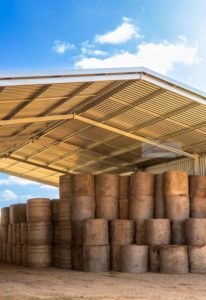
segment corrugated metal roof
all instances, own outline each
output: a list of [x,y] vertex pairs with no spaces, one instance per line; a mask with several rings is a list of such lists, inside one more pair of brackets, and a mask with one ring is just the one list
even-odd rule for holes
[[[193,157],[193,153],[206,153],[206,117],[205,94],[158,74],[143,68],[129,68],[122,69],[86,70],[67,72],[58,72],[54,74],[12,75],[0,75],[0,171],[57,186],[59,176],[68,172],[90,172],[96,174],[103,172],[112,171],[120,173],[131,172],[142,165],[147,166],[154,163],[154,157],[148,157],[144,152],[144,142],[151,144],[150,153],[158,146],[177,153],[179,157],[184,156]],[[175,151],[177,143],[179,148]]]

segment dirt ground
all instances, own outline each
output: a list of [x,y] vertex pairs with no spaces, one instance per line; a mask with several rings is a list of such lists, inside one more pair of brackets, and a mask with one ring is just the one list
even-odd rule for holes
[[147,274],[106,273],[85,273],[52,268],[51,269],[37,270],[0,263],[0,299],[7,300],[24,300],[47,299],[63,300],[82,299],[119,299],[168,300],[185,300],[196,299],[201,300],[206,299],[206,275],[186,274],[188,275],[168,275],[147,273]]

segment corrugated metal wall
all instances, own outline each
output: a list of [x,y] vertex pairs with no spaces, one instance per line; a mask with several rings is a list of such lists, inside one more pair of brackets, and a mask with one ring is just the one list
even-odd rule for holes
[[[194,173],[194,160],[189,158],[183,158],[185,159],[181,159],[167,163],[160,164],[147,168],[147,170],[152,172],[155,173],[161,173],[167,171],[173,171],[177,170],[186,171],[191,175],[195,174]],[[202,154],[199,159],[199,175],[206,175],[206,154]]]
[[200,175],[206,175],[206,154],[204,154],[200,156]]

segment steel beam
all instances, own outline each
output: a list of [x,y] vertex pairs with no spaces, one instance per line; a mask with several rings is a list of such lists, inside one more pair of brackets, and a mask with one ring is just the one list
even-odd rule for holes
[[[47,116],[48,112],[49,113],[58,107],[62,105],[67,101],[68,101],[78,94],[79,93],[86,89],[86,88],[92,84],[90,81],[89,83],[85,83],[79,87],[74,91],[61,99],[56,103],[52,105],[48,108],[42,113],[39,114],[35,117],[40,117]],[[32,124],[28,124],[28,125],[21,128],[14,132],[13,135],[16,136],[20,133],[22,133],[25,129],[29,128]],[[31,100],[30,101],[31,103]]]
[[[189,157],[194,158],[194,155],[186,152],[167,145],[163,145],[160,143],[156,141],[134,134],[133,134],[117,128],[101,123],[98,122],[82,116],[77,115],[73,114],[75,115],[61,115],[61,118],[73,118],[75,119],[91,125],[94,126],[113,132],[131,139],[149,144],[178,154],[181,155]],[[51,119],[57,119],[55,118],[60,116],[50,116]],[[39,117],[34,118],[37,120],[40,119],[42,122],[42,119],[43,118]],[[9,122],[12,120],[6,120],[3,122]]]
[[[146,122],[143,124],[138,125],[138,130],[139,129],[142,127],[150,125],[154,123],[154,121],[157,122],[158,119],[159,121],[163,119],[167,116],[168,117],[175,114],[181,113],[181,112],[192,108],[193,106],[194,108],[194,103],[193,103],[191,104],[190,104],[181,108],[174,110],[173,111],[162,116],[159,116],[155,118],[155,120],[154,120],[148,121],[146,124]],[[67,154],[67,158],[71,155],[73,155],[73,153]],[[135,128],[133,128],[134,131],[134,129],[136,130],[137,128],[137,127]],[[195,103],[195,107],[197,105],[199,105]],[[68,138],[64,139],[67,140],[67,139]],[[42,150],[45,151],[45,150],[46,149]],[[116,137],[115,135],[114,137]],[[75,151],[74,153],[76,153]],[[52,161],[51,163],[53,163]],[[61,141],[60,142],[61,144]],[[55,143],[56,145],[56,142]],[[48,147],[47,148],[48,150]],[[56,163],[56,160],[55,161]]]
[[[88,149],[91,149],[106,142],[110,141],[117,137],[116,135],[113,135],[105,139],[93,144],[88,147]],[[183,109],[182,107],[177,109],[176,109],[172,111],[172,115],[175,114],[181,113]],[[159,115],[154,119],[156,120],[158,119],[160,121],[166,119],[163,117],[167,114],[160,116]],[[190,104],[186,106],[188,107],[184,107],[184,111],[188,109],[191,109],[194,105],[194,104]],[[137,125],[130,130],[131,133],[137,129]],[[68,152],[67,157],[71,156],[74,153],[76,153],[76,151],[74,152],[69,154]],[[146,121],[148,122],[143,123],[148,126],[148,123],[150,122],[151,125],[151,121]],[[139,129],[138,127],[139,130],[143,125],[139,124],[141,125],[138,125]],[[195,106],[199,105],[200,104],[196,103],[195,102]],[[88,126],[85,128],[89,128],[93,126]],[[168,113],[167,113],[168,116],[170,114]],[[82,152],[81,149],[80,151]],[[106,119],[108,119],[107,117]],[[170,115],[171,117],[171,114]],[[110,115],[109,116],[110,118]],[[78,135],[78,132],[77,133]],[[93,164],[93,161],[92,162]]]
[[[183,108],[182,109],[186,110],[184,109],[189,109],[185,107]],[[176,150],[177,150],[177,149],[176,148]]]
[[[103,118],[99,121],[102,122],[102,123],[114,117],[124,113],[132,108],[136,107],[137,106],[162,94],[166,91],[162,89],[158,89],[145,96],[142,97],[134,102],[130,104],[126,103],[125,105],[127,107],[121,108],[113,113],[109,114],[106,118]],[[66,141],[70,138],[76,135],[78,135],[79,132],[83,132],[91,128],[92,128],[92,126],[88,126],[85,128],[81,129],[75,133],[73,134],[68,135],[68,137],[63,138],[63,140],[58,143],[55,142],[51,144],[51,146],[62,143],[62,142]],[[35,155],[46,151],[51,147],[49,146],[45,147],[37,151]],[[72,155],[72,153],[68,153],[67,156],[67,158]],[[129,109],[128,107],[129,105]],[[76,151],[75,152],[76,154]]]
[[[144,127],[155,124],[165,119],[170,120],[168,118],[174,115],[193,108],[194,107],[195,107],[200,104],[198,103],[193,103],[177,109],[176,109],[171,112],[168,113],[161,116],[156,114],[155,118],[149,121],[147,121],[133,127],[130,131],[133,132]],[[141,104],[148,100],[151,99],[156,96],[160,95],[165,92],[164,90],[160,89],[134,102],[136,104],[132,103],[129,109],[138,107],[138,102],[139,100]],[[121,109],[117,111],[114,113],[110,114],[105,118],[99,121],[103,123],[113,117],[117,116],[121,113],[125,113],[127,110],[121,108]],[[74,134],[68,135],[68,137],[64,138],[64,141],[69,140],[69,138],[75,136],[73,135],[78,135],[79,132],[83,132],[93,127],[91,126],[86,126],[85,128],[81,129]],[[114,135],[110,138],[105,140],[108,141],[111,141],[117,137],[117,135]],[[97,144],[99,145],[103,144],[105,141],[104,140]],[[69,155],[73,155],[73,153],[69,153],[67,157],[69,157]],[[96,147],[96,143],[95,142],[94,147]],[[151,114],[153,114],[154,115],[155,114],[151,112]],[[41,150],[44,151],[44,149]],[[77,151],[73,152],[76,153],[76,152]]]
[[[98,101],[104,101],[110,96],[114,93],[121,89],[121,86],[127,84],[127,86],[131,85],[133,82],[129,81],[125,83],[125,82],[116,81],[111,83],[107,86],[98,92],[98,94],[93,97],[89,97],[84,101],[84,105],[89,104],[90,104],[92,100],[96,101],[98,97]],[[7,152],[8,153],[14,153],[32,142],[36,139],[47,134],[53,130],[57,127],[61,125],[66,121],[64,120],[60,121],[58,121],[50,126],[47,126],[47,128],[42,130],[36,134],[32,135],[31,140],[26,141],[23,143],[14,147],[9,148],[4,154]],[[81,109],[81,107],[78,103],[78,105],[68,111],[65,112],[65,114],[76,112],[76,110]],[[24,127],[21,131],[17,131],[13,134],[16,135],[24,130]],[[84,87],[86,88],[90,83],[84,83]],[[77,93],[77,90],[79,94],[79,87],[76,91]],[[48,112],[46,111],[45,115]],[[73,98],[74,94],[72,94]],[[41,116],[43,115],[38,115]]]
[[[76,106],[68,111],[67,111],[63,114],[78,113],[85,111],[84,112],[88,109],[94,107],[98,104],[101,103],[106,100],[114,94],[121,90],[123,88],[127,87],[133,83],[133,81],[124,82],[126,81],[122,82],[114,82],[110,84],[100,91],[99,92],[95,97],[90,97],[87,99],[81,104],[81,103]],[[43,129],[38,135],[38,133],[34,135],[33,140],[42,137],[55,130],[56,128],[65,123],[65,121],[61,121],[54,124],[53,124],[45,129]]]
[[[56,168],[55,168],[48,166],[48,164],[37,162],[29,161],[24,158],[15,157],[11,156],[7,157],[3,157],[6,158],[10,159],[10,157],[17,162],[13,164],[12,165],[13,168],[15,166],[19,164],[17,163],[23,163],[28,164],[32,166],[36,166],[35,167],[33,170],[38,170],[39,166],[41,168],[48,169],[48,171],[50,167],[51,171],[53,171],[58,170],[58,172],[62,171],[63,174],[66,174],[71,171],[70,170],[65,168],[65,166],[59,166],[60,167],[62,168],[60,169],[59,170],[58,166]],[[76,161],[72,160],[70,160],[74,162]],[[80,164],[76,164],[79,166],[80,166]],[[9,165],[8,168],[10,167]]]
[[63,120],[68,120],[73,119],[73,115],[71,114],[67,114],[69,115],[56,115],[41,117],[33,117],[21,118],[17,118],[5,120],[0,120],[0,126],[8,126],[22,124],[32,123],[47,122]]
[[101,128],[118,134],[134,140],[138,141],[155,146],[156,146],[163,149],[180,155],[192,158],[194,158],[194,155],[190,153],[186,152],[182,150],[177,149],[168,145],[163,145],[159,142],[137,135],[108,125],[100,123],[91,119],[82,116],[76,115],[74,115],[74,119],[81,121],[85,123],[93,125],[93,126]]
[[10,156],[7,158],[18,162],[19,163],[23,163],[34,166],[39,168],[43,168],[49,171],[57,172],[63,174],[67,174],[68,172],[57,168],[49,167],[45,165],[34,162],[24,161],[26,160],[17,157],[11,156]]

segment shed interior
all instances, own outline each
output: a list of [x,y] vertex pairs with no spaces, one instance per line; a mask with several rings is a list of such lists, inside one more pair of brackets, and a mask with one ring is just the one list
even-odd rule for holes
[[162,163],[184,158],[191,159],[194,173],[198,174],[200,170],[199,158],[206,150],[206,118],[205,94],[180,83],[158,74],[144,68],[129,68],[123,69],[86,70],[67,72],[56,72],[55,74],[11,75],[0,76],[0,171],[54,186],[58,186],[59,176],[69,173],[86,173],[99,174],[107,172],[126,174]]

